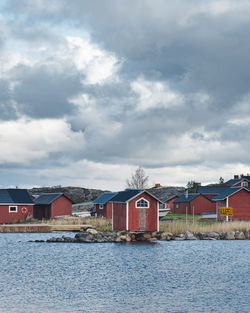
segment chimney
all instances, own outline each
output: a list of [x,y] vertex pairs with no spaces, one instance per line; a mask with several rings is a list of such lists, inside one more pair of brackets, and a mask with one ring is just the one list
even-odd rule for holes
[[156,183],[155,186],[155,188],[160,188],[162,186],[158,183]]
[[188,197],[188,189],[186,189],[185,196],[186,200]]
[[239,175],[234,175],[234,179],[239,179]]

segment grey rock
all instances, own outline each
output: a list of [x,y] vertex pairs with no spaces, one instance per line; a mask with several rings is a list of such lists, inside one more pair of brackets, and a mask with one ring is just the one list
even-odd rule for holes
[[220,239],[220,233],[218,232],[208,232],[207,234],[206,232],[206,237],[218,239]]
[[188,231],[185,233],[185,239],[188,240],[198,240],[194,235],[194,234]]
[[242,240],[246,239],[245,234],[243,232],[237,231],[235,233],[235,239],[238,240]]
[[235,238],[235,232],[233,231],[231,232],[226,232],[224,238],[226,240],[234,240]]
[[85,231],[88,233],[93,235],[97,235],[98,233],[98,231],[94,229],[90,228],[89,228]]

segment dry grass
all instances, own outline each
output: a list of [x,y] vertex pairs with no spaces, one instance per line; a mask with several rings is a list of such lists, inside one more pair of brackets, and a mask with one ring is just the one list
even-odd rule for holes
[[205,224],[194,222],[196,223],[187,223],[184,221],[160,221],[160,231],[167,231],[176,234],[184,233],[188,231],[195,233],[200,232],[204,232],[204,233],[213,231],[220,232],[240,231],[250,231],[250,221],[238,221],[219,223],[211,223]]
[[91,225],[95,228],[99,230],[104,230],[108,231],[112,230],[112,224],[111,220],[103,218],[94,218],[72,217],[67,217],[63,218],[56,218],[48,220],[42,220],[42,223],[50,224],[55,225]]

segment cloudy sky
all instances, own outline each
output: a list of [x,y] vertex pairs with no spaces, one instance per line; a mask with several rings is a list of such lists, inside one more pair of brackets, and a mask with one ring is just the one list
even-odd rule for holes
[[0,7],[0,185],[26,187],[56,185],[68,185],[117,190],[125,188],[125,181],[138,166],[142,166],[150,178],[150,184],[159,183],[163,185],[186,185],[187,181],[194,180],[204,183],[217,182],[220,176],[230,180],[232,174],[250,173],[250,17],[250,1],[246,0],[128,0],[124,1],[114,0],[2,0]]

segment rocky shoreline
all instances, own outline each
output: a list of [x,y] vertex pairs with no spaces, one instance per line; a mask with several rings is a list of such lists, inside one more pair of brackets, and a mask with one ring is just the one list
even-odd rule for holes
[[35,240],[35,242],[49,242],[56,243],[54,242],[77,243],[94,243],[113,242],[117,243],[128,242],[155,242],[159,240],[166,241],[198,240],[250,240],[250,232],[245,231],[245,232],[238,231],[226,232],[212,232],[204,233],[200,232],[196,233],[187,232],[182,234],[175,235],[169,232],[142,232],[138,231],[134,232],[130,231],[110,232],[104,231],[98,231],[94,229],[90,228],[85,231],[77,233],[74,238],[70,237],[64,236],[58,238],[54,237],[46,240]]

